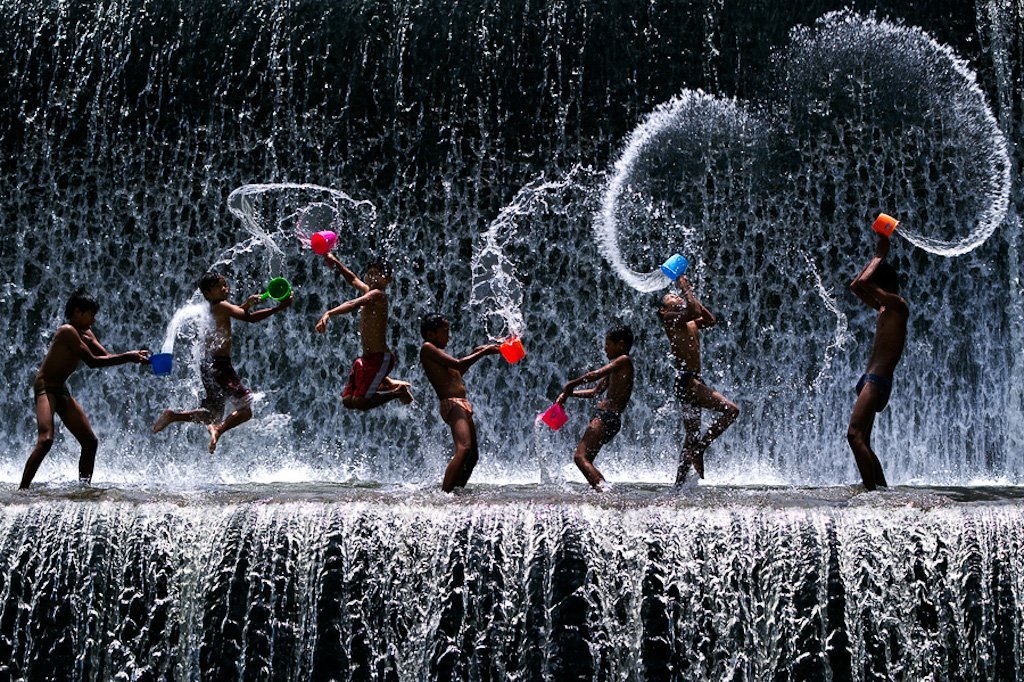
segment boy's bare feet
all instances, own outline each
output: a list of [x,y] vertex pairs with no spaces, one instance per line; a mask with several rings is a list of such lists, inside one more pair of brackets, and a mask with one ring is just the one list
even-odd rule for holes
[[411,391],[411,385],[407,382],[399,382],[400,384],[398,388],[399,398],[398,398],[402,404],[409,404],[415,401]]
[[208,450],[211,454],[215,453],[216,448],[217,444],[220,434],[217,426],[212,424],[206,426],[209,432],[211,437],[208,446]]
[[168,409],[163,411],[154,423],[152,427],[152,433],[158,433],[168,426],[172,422],[173,412]]

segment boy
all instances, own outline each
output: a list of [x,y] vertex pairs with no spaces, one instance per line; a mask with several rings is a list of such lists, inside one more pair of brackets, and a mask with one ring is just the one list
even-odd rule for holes
[[479,346],[470,354],[458,360],[445,352],[450,339],[450,324],[445,316],[432,312],[421,319],[421,334],[424,340],[420,350],[420,360],[426,374],[438,397],[441,417],[451,430],[454,443],[454,454],[445,471],[442,486],[443,492],[450,492],[456,487],[465,487],[478,460],[477,436],[473,416],[473,408],[467,399],[463,374],[482,357],[500,353],[500,345],[494,344]]
[[65,382],[83,361],[88,367],[106,367],[133,362],[141,364],[148,364],[148,351],[140,350],[112,355],[99,342],[92,329],[100,305],[88,293],[80,289],[71,295],[65,306],[66,323],[57,328],[51,345],[34,378],[33,387],[38,433],[36,444],[26,464],[19,489],[28,489],[41,463],[52,447],[55,427],[54,414],[58,415],[81,446],[79,465],[79,478],[84,484],[91,481],[98,441],[81,406],[70,394]]
[[343,407],[366,411],[398,399],[405,405],[414,402],[409,383],[392,379],[387,375],[395,366],[395,357],[387,345],[386,336],[388,317],[388,299],[384,289],[392,280],[391,268],[381,260],[372,261],[367,268],[365,281],[361,280],[332,254],[327,252],[324,257],[328,265],[341,273],[348,283],[358,290],[361,295],[325,312],[316,324],[316,332],[324,333],[330,317],[360,310],[359,327],[362,344],[363,355],[355,360],[352,366],[347,384],[342,395]]
[[859,380],[856,389],[858,396],[851,415],[847,437],[865,488],[872,492],[877,486],[888,487],[880,462],[870,446],[870,437],[876,413],[884,409],[889,399],[894,371],[904,349],[909,311],[906,301],[897,294],[899,281],[898,272],[886,261],[891,241],[887,237],[879,234],[875,255],[851,283],[851,289],[863,302],[878,311],[875,338],[866,371]]
[[[242,383],[231,362],[232,333],[231,320],[235,319],[251,323],[259,322],[292,305],[295,296],[291,295],[274,307],[253,312],[249,310],[261,300],[259,294],[251,295],[240,307],[227,301],[230,291],[226,278],[216,272],[209,272],[200,279],[198,286],[205,299],[209,302],[213,328],[205,339],[204,357],[200,369],[206,395],[199,409],[179,412],[167,409],[158,417],[151,430],[156,434],[174,422],[192,422],[205,424],[210,435],[208,451],[214,453],[220,437],[226,432],[249,420],[252,416],[250,391]],[[219,423],[229,399],[232,401],[232,411]]]
[[[593,462],[601,448],[613,439],[621,427],[621,415],[629,403],[634,383],[634,367],[629,353],[634,341],[634,335],[629,327],[621,326],[608,331],[604,343],[605,353],[610,362],[602,367],[587,373],[566,383],[556,402],[562,406],[569,397],[589,398],[596,397],[607,390],[607,395],[597,406],[575,452],[574,462],[595,490],[602,490],[605,479]],[[576,386],[597,382],[593,388],[575,391]]]
[[[691,464],[699,478],[704,478],[704,454],[713,441],[723,433],[738,417],[739,408],[720,393],[707,386],[701,377],[701,362],[699,330],[714,326],[718,321],[696,298],[689,282],[683,275],[675,281],[682,294],[669,293],[664,296],[658,313],[669,341],[675,365],[675,393],[682,407],[682,418],[686,436],[683,449],[680,454],[675,486],[684,485]],[[721,415],[701,437],[701,409],[709,409]]]

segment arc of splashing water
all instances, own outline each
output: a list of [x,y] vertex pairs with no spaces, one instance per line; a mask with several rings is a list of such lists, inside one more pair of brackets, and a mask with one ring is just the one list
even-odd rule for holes
[[[221,259],[250,249],[256,240],[283,257],[284,252],[270,233],[260,227],[253,217],[255,210],[251,198],[260,194],[283,191],[300,191],[325,193],[353,208],[364,206],[370,208],[370,224],[377,222],[376,208],[373,203],[367,200],[357,200],[340,190],[308,183],[259,183],[244,185],[234,190],[229,194],[227,202],[229,211],[240,219],[253,238],[228,250]],[[312,202],[277,220],[278,225],[293,218],[307,206],[317,202]]]
[[[582,167],[578,165],[571,168],[561,180],[546,181],[543,174],[520,189],[510,203],[502,209],[483,234],[481,248],[475,252],[471,260],[471,270],[473,278],[470,305],[487,305],[488,301],[494,301],[495,307],[490,310],[485,309],[485,316],[494,315],[501,317],[505,324],[505,336],[522,334],[525,326],[522,310],[522,287],[516,275],[517,271],[514,263],[505,253],[505,246],[514,234],[518,219],[534,210],[536,202],[546,200],[548,192],[560,190],[570,186]],[[484,295],[478,295],[478,291],[486,286],[490,292]],[[491,264],[484,263],[490,257],[495,261]],[[490,337],[496,341],[502,337]]]
[[615,212],[620,197],[631,177],[637,157],[652,140],[664,130],[681,110],[696,102],[700,103],[713,100],[717,103],[736,107],[736,100],[722,100],[699,91],[687,91],[656,107],[630,135],[625,149],[614,165],[612,177],[602,199],[601,207],[594,223],[594,231],[601,253],[625,282],[636,290],[644,293],[657,291],[669,284],[659,269],[644,273],[635,272],[625,261],[618,244],[617,222]]
[[[945,61],[949,69],[959,77],[964,89],[950,94],[952,108],[966,118],[978,117],[992,146],[989,152],[992,170],[992,186],[981,190],[991,203],[979,216],[977,223],[963,239],[952,241],[941,240],[918,233],[909,224],[897,233],[915,246],[933,254],[949,257],[961,256],[972,251],[985,242],[1006,219],[1010,197],[1011,165],[1006,140],[977,80],[977,76],[966,60],[959,57],[952,48],[937,41],[920,28],[910,27],[844,9],[825,14],[816,23],[819,30],[833,36],[840,30],[848,30],[853,32],[842,44],[867,53],[883,54],[894,46],[912,41],[930,51],[927,61],[933,64]],[[810,29],[799,27],[793,30],[794,40],[802,34],[811,35]]]

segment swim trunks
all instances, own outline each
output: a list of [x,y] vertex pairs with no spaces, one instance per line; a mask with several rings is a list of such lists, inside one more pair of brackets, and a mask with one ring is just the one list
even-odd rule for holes
[[690,378],[701,384],[705,383],[699,373],[686,370],[677,370],[675,378],[675,390],[677,398],[683,401],[687,401],[691,383]]
[[621,417],[620,413],[600,408],[596,408],[590,419],[600,421],[603,427],[600,443],[602,446],[611,441],[621,428]]
[[439,409],[441,418],[447,423],[450,423],[449,418],[454,407],[461,407],[470,417],[473,413],[473,409],[469,401],[464,398],[446,398],[440,400]]
[[57,410],[61,410],[67,407],[72,399],[72,395],[65,384],[48,384],[36,381],[33,385],[33,407],[41,396],[47,395],[54,399],[54,406]]
[[230,357],[224,356],[214,356],[204,360],[200,368],[201,377],[206,394],[201,403],[202,408],[209,410],[216,418],[221,415],[229,398],[236,401],[247,403],[251,401],[251,393],[244,385],[233,367]]
[[342,397],[351,397],[362,398],[376,393],[382,381],[395,366],[395,356],[389,352],[382,352],[362,356],[355,360],[350,371],[348,382],[342,393]]
[[867,383],[871,383],[875,385],[878,390],[880,395],[881,403],[876,411],[880,412],[886,407],[890,397],[892,388],[892,384],[891,380],[876,374],[866,373],[861,376],[856,386],[856,393],[859,395]]

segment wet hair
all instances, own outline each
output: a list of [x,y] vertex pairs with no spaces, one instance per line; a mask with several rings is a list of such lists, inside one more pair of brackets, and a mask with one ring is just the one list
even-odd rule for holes
[[449,323],[447,317],[437,312],[424,315],[421,319],[420,328],[422,337],[426,339],[428,335],[433,333],[439,330]]
[[614,342],[625,344],[625,349],[627,353],[630,351],[634,342],[634,335],[632,330],[626,325],[620,325],[609,330],[606,335],[607,338]]
[[879,265],[871,276],[870,281],[889,293],[897,293],[900,286],[900,277],[898,272],[889,262],[884,262]]
[[367,266],[367,272],[371,269],[377,269],[384,277],[389,278],[393,276],[393,270],[389,262],[382,258],[374,258]]
[[96,313],[99,309],[99,304],[84,288],[80,288],[73,292],[67,301],[65,307],[65,319],[70,320],[74,312],[79,311]]
[[226,279],[218,271],[209,271],[200,278],[198,282],[198,287],[202,293],[206,293]]

